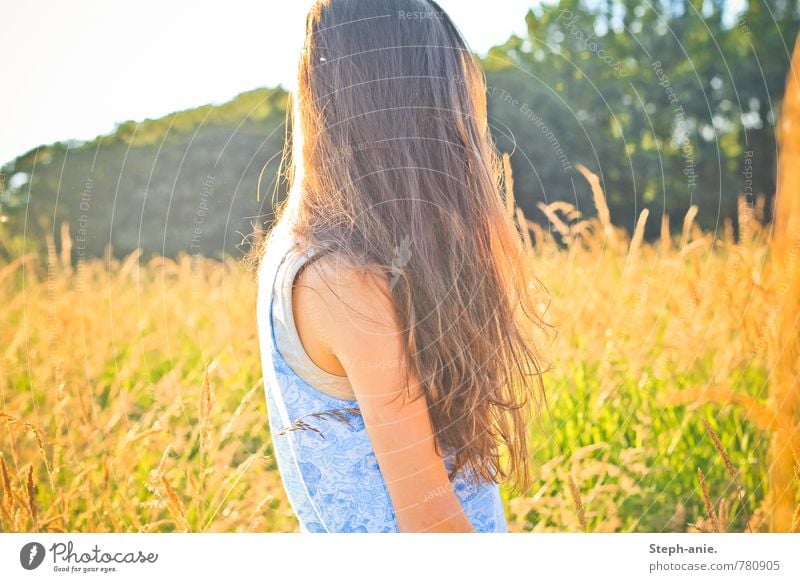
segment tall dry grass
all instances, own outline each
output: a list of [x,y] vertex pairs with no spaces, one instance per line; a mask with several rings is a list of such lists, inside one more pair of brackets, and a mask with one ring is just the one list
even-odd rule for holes
[[[514,202],[510,166],[506,158],[507,214],[518,224],[537,277],[551,293],[538,307],[559,330],[554,340],[540,338],[552,367],[545,377],[550,410],[532,431],[536,472],[531,490],[512,498],[504,488],[509,525],[513,531],[773,531],[800,530],[800,398],[798,394],[798,352],[800,181],[800,133],[781,129],[781,161],[774,233],[763,226],[765,199],[739,200],[739,239],[729,219],[720,232],[703,232],[695,225],[697,207],[690,207],[675,237],[667,220],[641,212],[631,232],[613,225],[598,177],[579,167],[592,188],[596,216],[588,218],[567,202],[539,205],[552,227],[544,228],[526,218]],[[71,265],[68,229],[61,228],[60,255],[51,239],[46,257],[26,255],[0,267],[0,497],[0,531],[293,531],[298,527],[282,490],[267,429],[255,320],[255,284],[240,263],[187,256],[144,259],[137,252],[121,261],[108,256]],[[791,75],[782,124],[800,125],[800,91]],[[661,239],[644,241],[645,223],[660,219]]]
[[0,319],[0,531],[240,531],[292,528],[294,519],[282,492],[267,436],[254,321],[253,287],[237,262],[222,263],[185,256],[175,260],[156,258],[143,262],[136,253],[122,261],[93,259],[74,267],[50,245],[49,257],[25,256],[0,269],[0,292],[4,305]]
[[[654,455],[670,455],[691,422],[695,438],[701,421],[728,473],[726,492],[713,511],[704,475],[697,466],[704,512],[688,525],[690,531],[718,531],[731,525],[747,530],[789,531],[798,528],[800,482],[791,469],[800,446],[800,406],[798,382],[798,278],[796,269],[800,213],[796,199],[776,208],[784,217],[784,237],[777,244],[763,224],[764,197],[751,204],[740,195],[738,209],[740,237],[736,242],[732,222],[727,220],[721,233],[703,233],[694,223],[698,207],[689,208],[676,241],[670,234],[668,216],[661,217],[661,240],[649,245],[643,241],[644,226],[649,217],[646,209],[641,212],[630,236],[612,223],[598,177],[580,165],[578,169],[591,185],[597,217],[584,221],[579,210],[566,202],[538,205],[553,226],[548,232],[510,208],[522,231],[533,231],[535,243],[528,248],[539,274],[554,296],[550,312],[562,333],[551,349],[560,365],[571,371],[585,368],[586,361],[595,363],[589,410],[601,419],[604,406],[614,405],[625,381],[633,381],[658,408],[681,408],[680,428],[666,448]],[[748,492],[742,484],[739,473],[707,418],[691,414],[705,405],[706,416],[734,413],[757,432],[735,435],[736,456],[750,466],[763,463],[764,478],[749,479]],[[583,506],[576,503],[578,522],[563,513],[565,505],[540,492],[510,502],[520,515],[546,516],[562,527],[585,530]],[[648,467],[642,465],[610,490],[617,496],[642,495],[638,484],[647,480]],[[622,466],[601,459],[588,472],[594,498],[606,497],[597,473],[622,473]],[[608,501],[608,509],[594,531],[616,530],[621,522]],[[782,163],[792,171],[797,185],[797,150],[784,146]],[[575,501],[579,499],[571,474],[563,473],[555,478]],[[555,457],[560,464],[577,465],[575,454]],[[636,446],[621,451],[632,455],[655,456]],[[542,482],[554,481],[548,464],[542,466]],[[685,518],[684,500],[679,500],[673,518]],[[562,390],[569,391],[575,375],[567,372]],[[730,508],[735,507],[739,525],[728,522]],[[758,460],[748,445],[758,440]],[[562,516],[552,516],[549,507],[555,505]],[[787,185],[788,198],[800,190]],[[692,450],[709,446],[698,439]],[[621,419],[625,424],[637,423],[630,417]],[[511,167],[505,158],[507,182]],[[782,171],[786,183],[791,172]],[[748,504],[757,506],[751,516]],[[791,138],[800,144],[796,131]],[[642,424],[644,432],[654,427]]]
[[[656,531],[767,530],[782,507],[768,490],[777,473],[767,456],[768,444],[781,439],[787,451],[796,446],[797,424],[773,409],[772,337],[763,322],[781,304],[786,274],[777,268],[762,221],[763,201],[756,204],[738,242],[729,222],[719,237],[696,228],[691,208],[676,238],[665,227],[661,240],[648,244],[641,235],[648,213],[642,212],[631,236],[612,224],[597,178],[581,167],[593,188],[598,217],[584,219],[576,208],[562,202],[542,207],[554,226],[547,230],[526,219],[510,199],[509,212],[530,238],[529,259],[552,296],[547,315],[560,331],[547,350],[553,366],[546,376],[551,411],[534,436],[537,473],[531,491],[506,501],[511,528],[518,531]],[[25,256],[0,268],[0,291],[5,307],[0,316],[0,486],[0,530],[9,531],[285,531],[297,528],[276,473],[267,427],[254,315],[255,284],[240,264],[192,257],[142,259],[137,253],[119,261],[108,256],[71,265],[66,250],[59,257],[51,240],[47,257]],[[739,216],[750,216],[742,199]],[[796,480],[788,496],[796,503]],[[70,247],[65,229],[61,249]],[[695,477],[703,469],[702,488]]]
[[769,409],[782,420],[773,432],[770,454],[770,496],[772,507],[769,525],[774,532],[800,531],[800,513],[792,510],[797,487],[793,467],[800,449],[800,179],[798,164],[800,156],[800,88],[800,40],[795,45],[791,68],[788,74],[780,122],[777,133],[780,150],[774,224],[771,241],[771,248],[775,269],[780,278],[775,306],[767,322],[769,337],[771,371]]

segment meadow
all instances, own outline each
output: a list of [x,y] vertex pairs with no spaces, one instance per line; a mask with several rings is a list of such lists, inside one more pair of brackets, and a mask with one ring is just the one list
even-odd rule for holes
[[[508,210],[521,227],[536,275],[550,295],[542,298],[541,310],[558,331],[541,347],[549,363],[544,376],[548,405],[532,428],[535,484],[526,493],[503,489],[511,531],[661,532],[666,531],[783,531],[800,526],[800,432],[796,423],[797,379],[781,380],[775,369],[793,374],[795,362],[775,357],[787,297],[797,276],[797,252],[783,263],[776,261],[763,220],[763,198],[750,205],[740,197],[738,239],[729,220],[716,232],[702,232],[694,223],[697,208],[692,206],[681,226],[642,212],[631,236],[613,224],[596,176],[580,168],[593,188],[597,216],[587,219],[563,201],[542,207],[552,226],[547,230],[528,220],[509,197]],[[193,532],[297,531],[297,525],[283,491],[270,444],[255,322],[255,280],[239,260],[215,261],[197,256],[105,258],[72,261],[68,228],[60,229],[60,245],[49,239],[47,257],[15,248],[16,259],[0,266],[0,523],[0,531]],[[660,240],[643,241],[645,220],[663,220]]]

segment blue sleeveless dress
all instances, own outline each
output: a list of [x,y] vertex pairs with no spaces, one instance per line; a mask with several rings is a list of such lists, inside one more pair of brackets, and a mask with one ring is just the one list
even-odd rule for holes
[[[270,235],[259,270],[257,313],[262,366],[268,411],[268,419],[276,459],[285,491],[303,532],[398,532],[398,527],[390,497],[356,401],[336,398],[319,391],[301,379],[288,364],[277,348],[272,317],[276,278],[282,263],[295,244],[286,227],[279,225]],[[475,479],[462,470],[452,481],[452,486],[476,532],[507,532],[507,526],[498,484]],[[448,470],[452,467],[451,457],[445,457],[445,464]]]

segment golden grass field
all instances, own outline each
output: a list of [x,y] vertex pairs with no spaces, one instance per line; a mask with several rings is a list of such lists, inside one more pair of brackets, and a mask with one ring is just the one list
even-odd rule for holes
[[[529,238],[528,259],[551,296],[545,317],[559,329],[553,341],[542,347],[551,366],[545,377],[549,408],[532,427],[535,471],[533,488],[519,495],[503,490],[512,531],[800,531],[800,176],[800,132],[789,133],[790,120],[800,124],[800,91],[795,82],[787,92],[779,137],[782,150],[775,224],[763,227],[764,199],[750,205],[740,198],[738,241],[728,221],[719,232],[702,232],[694,223],[696,207],[691,208],[674,236],[664,220],[660,241],[643,242],[644,220],[662,219],[642,213],[631,237],[612,223],[596,176],[581,169],[593,187],[597,218],[584,220],[574,208],[562,202],[542,207],[553,228],[548,231],[527,220],[509,199],[509,211]],[[283,492],[271,450],[256,333],[254,280],[239,261],[218,262],[198,257],[99,259],[70,264],[68,230],[62,228],[60,256],[52,239],[48,256],[24,255],[0,267],[0,527],[0,531],[297,531],[297,524]]]
[[[759,220],[762,207],[741,205],[743,237],[735,243],[730,223],[716,237],[693,226],[694,208],[687,216],[679,236],[670,236],[666,227],[659,242],[642,242],[643,216],[632,238],[610,224],[595,176],[584,172],[594,186],[599,218],[581,221],[576,210],[561,202],[543,208],[553,223],[552,233],[526,221],[533,243],[528,253],[551,296],[546,318],[559,329],[554,341],[543,348],[552,368],[545,375],[549,408],[533,428],[536,465],[534,487],[523,495],[506,493],[509,523],[513,531],[762,531],[788,529],[797,500],[798,480],[792,480],[792,447],[799,448],[797,418],[775,404],[782,390],[797,391],[797,383],[776,387],[772,352],[777,324],[798,265],[778,270]],[[70,265],[66,229],[60,257],[51,241],[48,258],[26,255],[0,268],[0,291],[5,306],[0,317],[0,485],[0,528],[4,531],[293,531],[298,528],[281,486],[270,446],[255,323],[255,282],[239,261],[218,262],[197,257],[96,259]],[[776,440],[784,453],[774,457],[785,465],[769,469]]]

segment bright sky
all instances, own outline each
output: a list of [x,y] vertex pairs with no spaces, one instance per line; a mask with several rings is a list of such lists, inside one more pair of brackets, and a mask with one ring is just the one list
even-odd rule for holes
[[[223,4],[205,1],[175,2],[160,0],[142,0],[127,3],[104,0],[80,0],[60,1],[30,0],[0,3],[0,22],[4,23],[0,41],[5,87],[0,96],[0,165],[38,145],[66,139],[87,139],[112,131],[116,122],[160,117],[171,112],[211,103],[222,103],[243,92],[260,86],[290,85],[295,64],[294,52],[302,41],[305,15],[313,0],[264,1],[227,0]],[[474,51],[481,53],[506,40],[512,33],[525,33],[524,14],[542,0],[500,0],[491,4],[491,10],[480,10],[474,0],[439,0],[440,6],[450,14]]]

